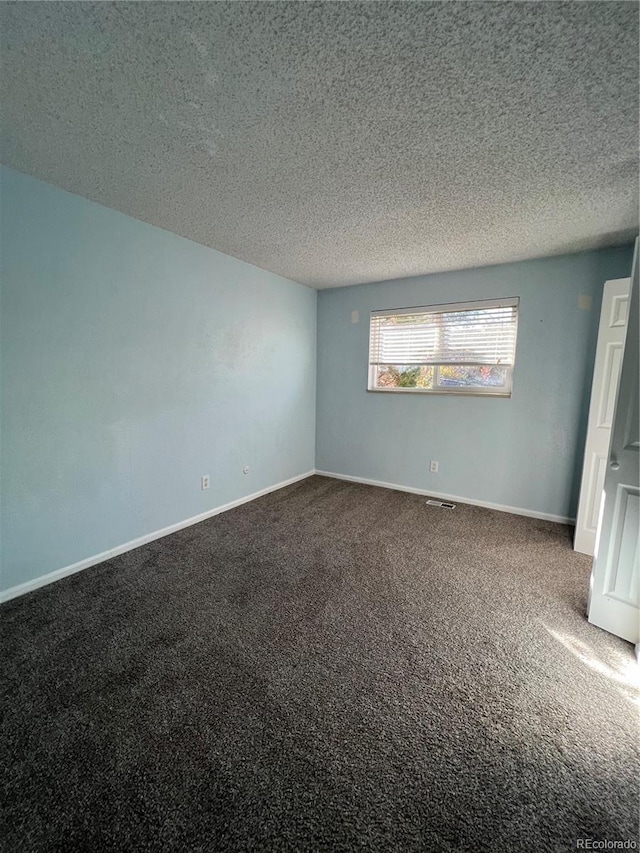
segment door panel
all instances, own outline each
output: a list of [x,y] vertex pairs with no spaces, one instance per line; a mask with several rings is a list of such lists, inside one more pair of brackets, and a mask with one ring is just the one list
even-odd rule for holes
[[602,378],[603,384],[600,390],[600,397],[598,409],[597,427],[611,430],[612,426],[623,352],[623,342],[607,343],[605,354],[605,365]]
[[592,389],[579,504],[575,530],[574,549],[593,556],[608,456],[612,426],[624,348],[627,319],[630,278],[607,281],[604,286]]
[[618,390],[603,490],[603,500],[591,581],[588,621],[634,643],[638,643],[640,636],[640,443],[638,410],[640,377],[640,325],[638,261],[638,242],[636,242],[628,316],[629,316]]
[[600,507],[606,473],[607,461],[606,457],[600,454],[594,453],[590,460],[590,476],[588,481],[589,487],[588,491],[589,509],[586,515],[585,526],[587,530],[594,533],[594,538],[597,527],[600,514]]

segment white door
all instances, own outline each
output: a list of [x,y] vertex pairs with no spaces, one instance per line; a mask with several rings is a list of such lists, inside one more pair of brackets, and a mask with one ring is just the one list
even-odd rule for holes
[[638,643],[640,636],[640,431],[639,427],[640,379],[640,324],[638,256],[637,240],[632,272],[627,332],[604,485],[604,497],[596,545],[596,552],[592,572],[588,617],[590,622],[633,643]]
[[610,443],[613,419],[626,333],[630,278],[606,281],[604,287],[592,388],[580,494],[575,531],[574,550],[593,556],[595,552],[595,542]]

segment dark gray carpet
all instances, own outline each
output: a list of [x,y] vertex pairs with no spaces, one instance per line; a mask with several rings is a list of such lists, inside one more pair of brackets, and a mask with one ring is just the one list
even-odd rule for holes
[[570,528],[467,506],[451,511],[430,508],[417,496],[314,477],[3,605],[3,773],[1,843],[8,851],[458,851],[573,850],[578,838],[636,840],[639,772],[638,707],[624,673],[633,669],[632,647],[587,624],[584,617],[591,560],[571,552]]

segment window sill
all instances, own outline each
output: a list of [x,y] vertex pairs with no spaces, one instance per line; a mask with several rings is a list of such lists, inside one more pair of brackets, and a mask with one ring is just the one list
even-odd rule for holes
[[470,390],[421,389],[401,388],[368,388],[366,392],[377,394],[407,394],[417,396],[426,396],[430,395],[451,396],[478,397],[489,397],[501,399],[510,399],[512,395],[511,391],[506,392],[502,391],[492,391],[484,389]]

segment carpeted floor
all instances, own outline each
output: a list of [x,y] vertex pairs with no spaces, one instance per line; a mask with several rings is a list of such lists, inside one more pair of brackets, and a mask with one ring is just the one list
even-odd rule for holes
[[314,477],[5,604],[0,611],[3,623],[2,814],[0,845],[6,851],[493,851],[574,851],[577,839],[638,839],[638,706],[625,676],[633,670],[632,647],[591,626],[584,619],[591,559],[572,553],[569,527],[461,505],[451,511],[427,507],[422,497]]

